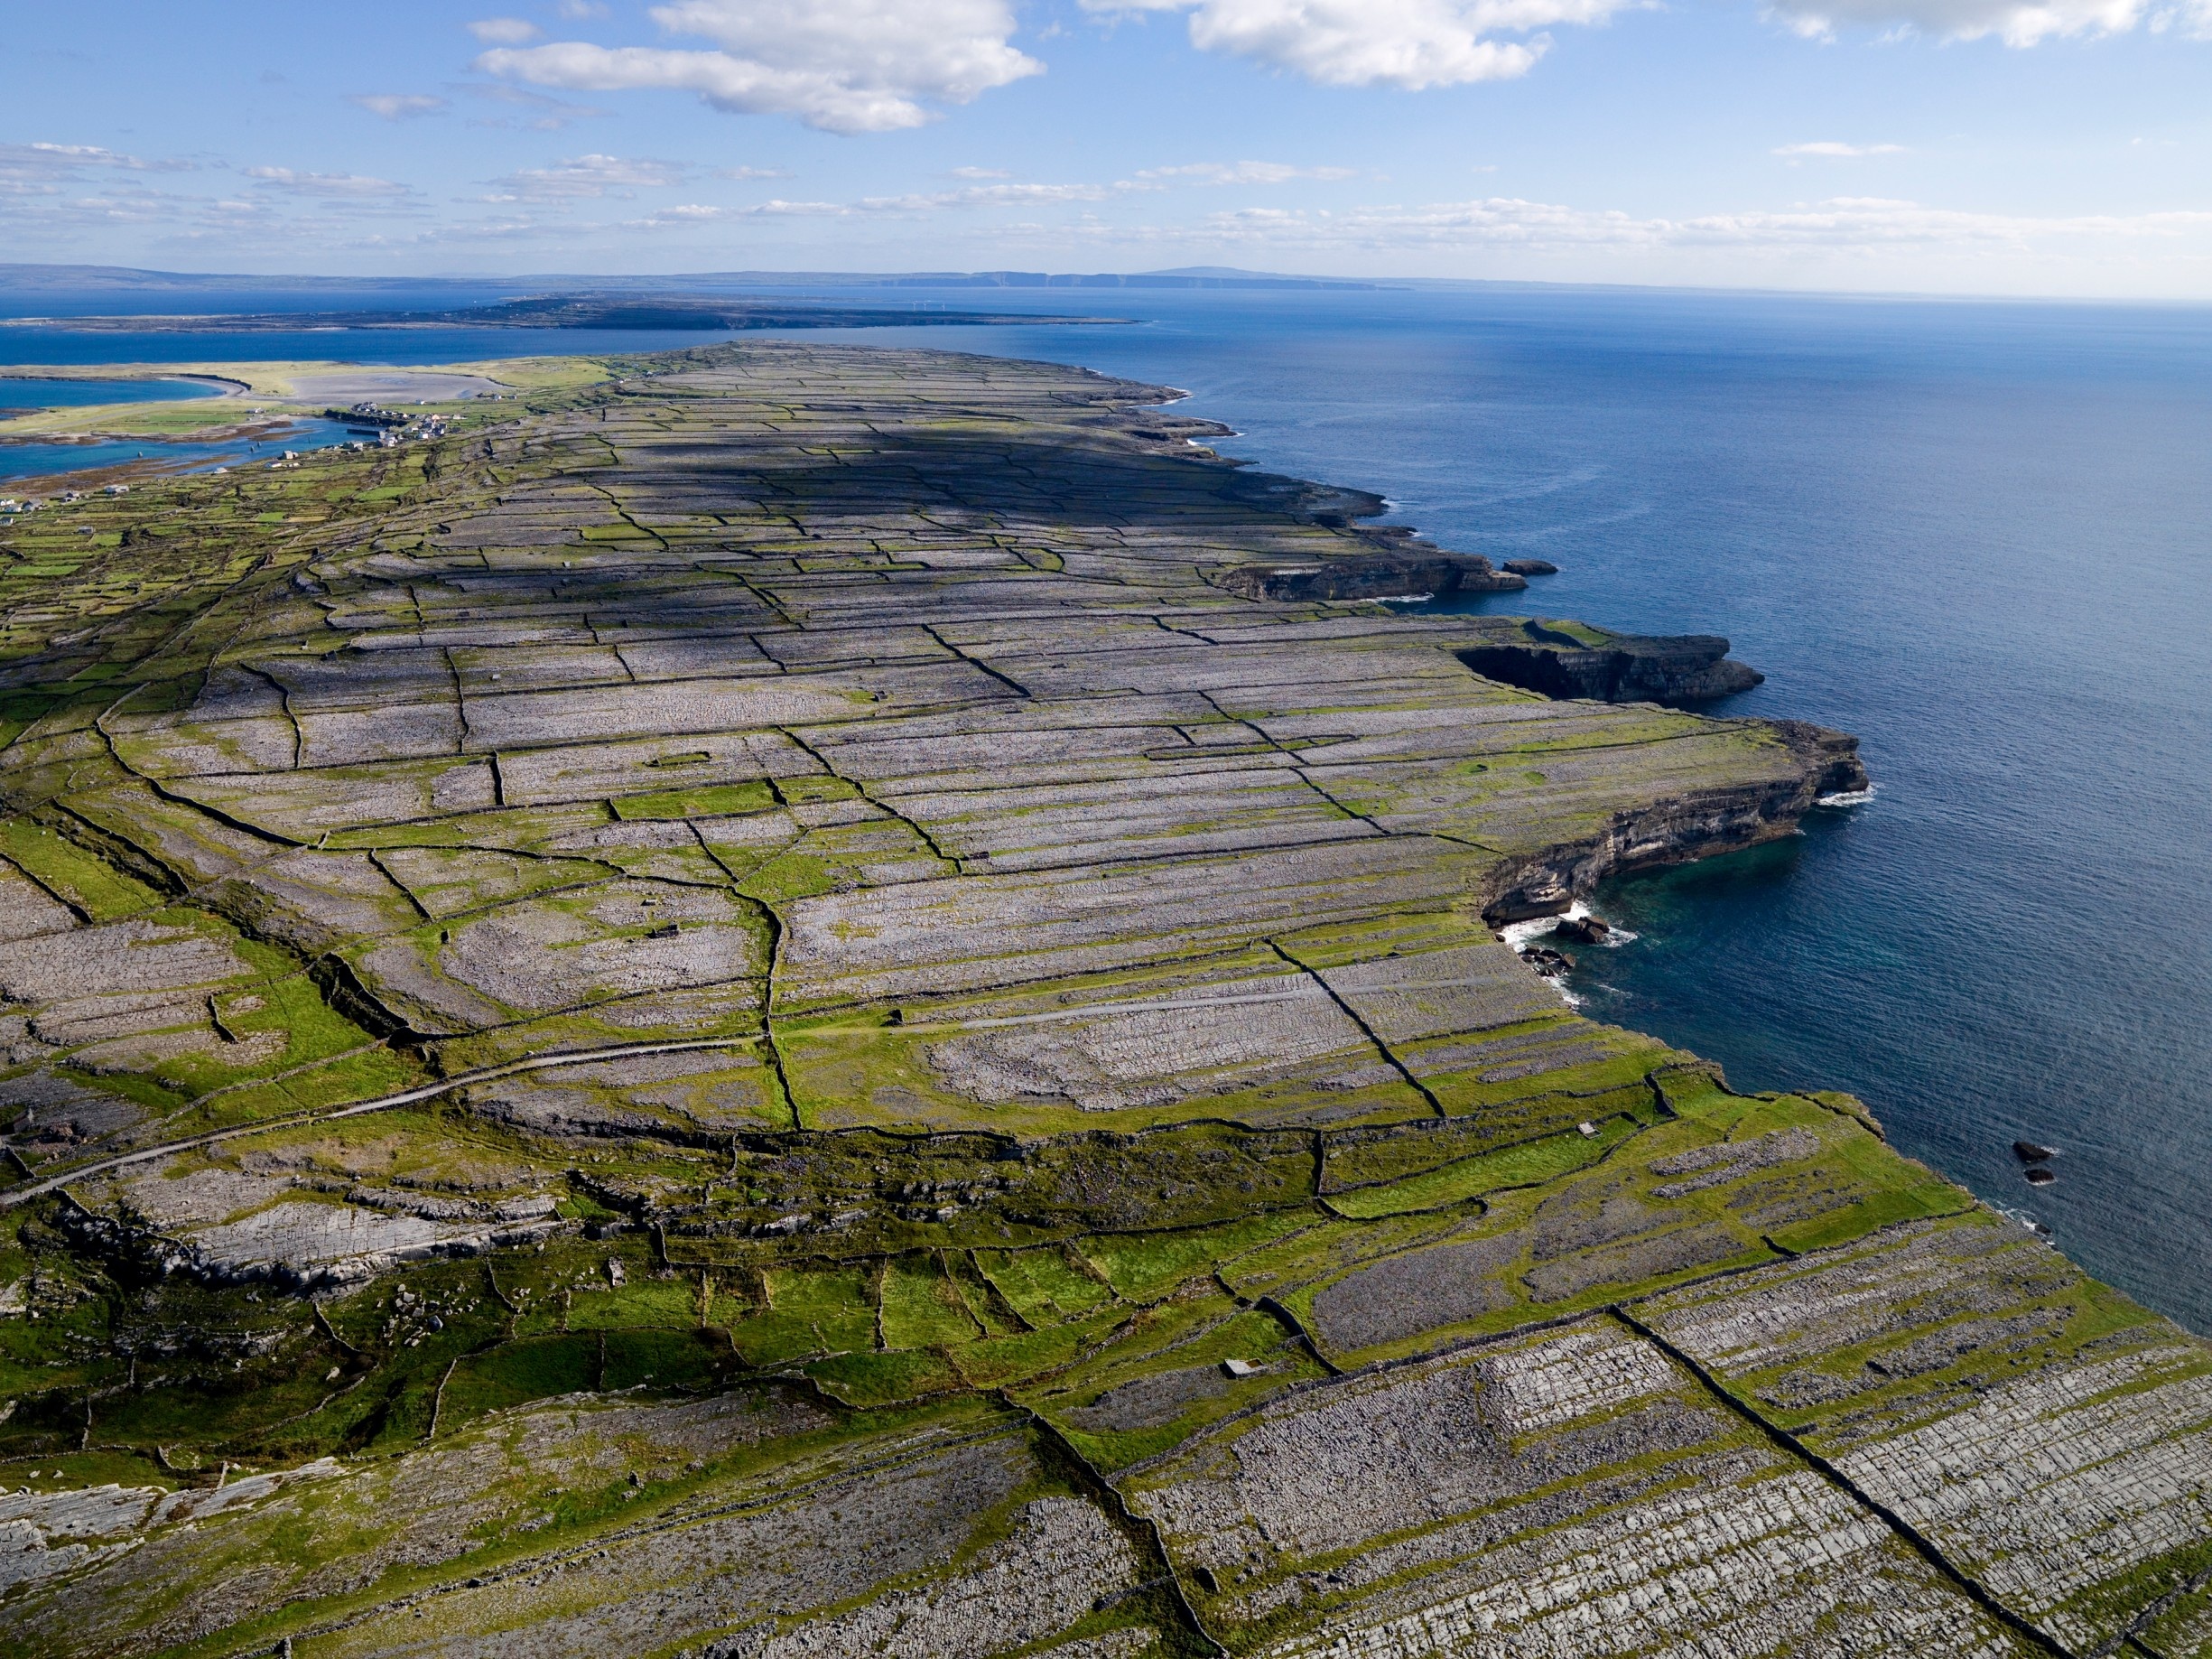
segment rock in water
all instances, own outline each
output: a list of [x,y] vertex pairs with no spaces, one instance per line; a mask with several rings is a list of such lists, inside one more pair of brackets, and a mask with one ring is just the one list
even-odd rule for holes
[[2030,1164],[2048,1161],[2058,1156],[2057,1149],[2050,1148],[2031,1141],[2016,1140],[2012,1144],[2013,1153],[2020,1161]]
[[1643,636],[1614,633],[1587,626],[1529,620],[1521,624],[1523,638],[1462,649],[1457,654],[1467,666],[1483,676],[1556,699],[1585,699],[1612,703],[1646,701],[1675,704],[1704,701],[1746,690],[1764,682],[1761,673],[1728,657],[1729,640],[1720,636]]
[[1549,561],[1538,558],[1523,558],[1505,561],[1501,567],[1506,572],[1525,577],[1553,574],[1557,573],[1558,567]]
[[1609,924],[1595,916],[1563,917],[1553,929],[1554,934],[1589,946],[1607,942],[1613,931]]

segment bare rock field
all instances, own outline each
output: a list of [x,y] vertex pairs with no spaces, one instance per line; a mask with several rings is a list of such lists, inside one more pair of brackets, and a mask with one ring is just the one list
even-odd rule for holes
[[54,1655],[999,1659],[2042,1656],[2212,1659],[2212,1347],[2082,1274],[2043,1238],[1893,1151],[1848,1095],[1741,1094],[1699,1057],[1585,1017],[1507,940],[1510,923],[1562,911],[1608,875],[1770,841],[1864,770],[1842,733],[1667,705],[1689,678],[1553,684],[1496,666],[1631,638],[1559,619],[1406,614],[1371,601],[1419,560],[1474,562],[1362,526],[1378,499],[1225,461],[1169,392],[1045,363],[768,342],[580,363],[495,400],[452,375],[409,372],[444,437],[43,506],[0,527],[0,1652]]

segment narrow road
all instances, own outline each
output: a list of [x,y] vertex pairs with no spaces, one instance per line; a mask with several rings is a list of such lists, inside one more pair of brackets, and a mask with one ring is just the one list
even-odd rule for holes
[[339,1106],[311,1110],[232,1126],[152,1146],[79,1166],[55,1176],[0,1193],[0,1212],[59,1190],[65,1184],[233,1139],[296,1126],[335,1121],[417,1103],[461,1087],[516,1074],[608,1060],[677,1052],[743,1047],[759,1039],[749,1036],[617,1046],[534,1057],[465,1072],[414,1088]]

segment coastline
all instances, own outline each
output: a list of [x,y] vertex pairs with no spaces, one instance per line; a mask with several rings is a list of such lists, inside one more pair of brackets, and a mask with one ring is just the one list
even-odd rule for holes
[[[0,371],[0,379],[69,383],[120,381],[188,382],[212,388],[209,397],[20,409],[0,423],[0,459],[31,447],[63,452],[51,470],[10,477],[11,490],[47,494],[267,461],[263,447],[280,450],[291,443],[329,448],[330,405],[424,392],[439,394],[437,418],[441,424],[459,419],[473,396],[513,396],[516,388],[482,373],[485,365],[457,366],[454,370],[367,368],[339,362],[305,361],[240,368],[228,365],[98,365]],[[70,466],[65,452],[121,445],[143,447],[144,454]],[[218,406],[251,396],[274,408],[256,407],[243,416]]]
[[[1567,1011],[1489,925],[1632,866],[1771,839],[1854,776],[1851,740],[1818,729],[1535,694],[1476,674],[1466,655],[1522,635],[1519,620],[1239,596],[1213,576],[1383,555],[1352,522],[1373,496],[1238,469],[1153,412],[1154,388],[1051,367],[925,353],[751,346],[654,360],[654,375],[495,408],[465,440],[161,489],[170,607],[157,634],[117,612],[9,624],[5,851],[49,930],[0,946],[0,984],[143,941],[194,979],[138,1029],[53,1043],[15,1076],[56,1079],[8,1144],[61,1168],[226,1118],[227,1148],[21,1207],[47,1278],[178,1260],[127,1329],[201,1294],[277,1335],[230,1370],[305,1427],[262,1428],[246,1399],[203,1444],[156,1440],[113,1354],[57,1365],[0,1425],[0,1456],[66,1468],[98,1431],[130,1483],[236,1455],[382,1496],[398,1476],[508,1519],[424,1571],[448,1627],[496,1642],[557,1617],[539,1583],[610,1609],[647,1596],[670,1528],[745,1504],[745,1480],[837,1444],[874,1478],[965,1479],[1031,1524],[1095,1524],[1148,1554],[1048,1629],[1172,1629],[1190,1644],[1377,1641],[1394,1617],[1482,1617],[1552,1645],[1612,1592],[1587,1580],[1588,1527],[1612,1527],[1656,1592],[1621,1612],[1644,1645],[1720,1642],[1745,1607],[1794,1641],[1822,1619],[2014,1652],[2096,1649],[2202,1613],[2202,1519],[2191,1504],[2212,1355],[1889,1148],[1847,1096],[1733,1094],[1697,1057]],[[241,1549],[278,1515],[307,1531],[218,1614],[191,1584],[149,1581],[134,1548],[0,1605],[0,1631],[90,1653],[140,1629],[404,1632],[414,1593],[337,1604],[295,1591],[323,1524],[268,1489],[185,1539],[166,1497],[113,1533],[186,1554]],[[525,1529],[589,1428],[574,1397],[609,1412],[746,1411],[765,1428],[741,1451],[637,1452],[614,1498]],[[303,1090],[343,1104],[482,1072],[438,1113],[380,1112],[358,1141],[276,1115]],[[514,1432],[542,1437],[511,1501],[435,1460]],[[793,1551],[834,1547],[858,1500],[834,1488],[775,1511]],[[746,1617],[730,1571],[685,1580],[699,1641]],[[354,1264],[357,1288],[319,1309],[241,1291]],[[383,1496],[346,1523],[408,1551],[423,1515]],[[982,1502],[901,1507],[889,1533],[945,1525],[949,1561]],[[55,536],[157,511],[152,493],[72,508]],[[98,1082],[118,1078],[180,1094],[172,1111],[95,1105]],[[702,1038],[713,1055],[590,1058],[582,1050]],[[476,1254],[497,1219],[545,1229],[530,1248]],[[592,1583],[549,1578],[560,1550],[602,1551]],[[785,1615],[833,1647],[841,1613],[809,1601]],[[1526,1549],[1436,1548],[1506,1523]],[[1238,1540],[1255,1512],[1282,1543],[1254,1557]],[[404,1232],[421,1245],[398,1287],[384,1254]],[[2090,1468],[2059,1454],[2094,1431],[2112,1455]],[[72,1028],[42,1002],[24,1035]],[[1397,1559],[1387,1602],[1360,1574]]]
[[150,364],[120,364],[116,365],[32,365],[18,367],[0,367],[0,379],[12,380],[71,382],[86,380],[148,381],[186,381],[212,387],[216,396],[245,396],[254,389],[248,382],[227,377],[184,369],[171,370],[164,366]]

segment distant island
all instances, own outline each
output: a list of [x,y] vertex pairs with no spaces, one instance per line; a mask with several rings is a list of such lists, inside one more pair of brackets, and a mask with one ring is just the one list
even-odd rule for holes
[[967,325],[1111,323],[1127,320],[1104,317],[845,306],[833,303],[675,296],[575,294],[519,299],[432,310],[368,310],[39,316],[0,319],[0,328],[95,332],[168,333],[247,333],[350,329],[512,328],[623,331],[728,331]]

